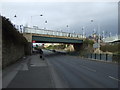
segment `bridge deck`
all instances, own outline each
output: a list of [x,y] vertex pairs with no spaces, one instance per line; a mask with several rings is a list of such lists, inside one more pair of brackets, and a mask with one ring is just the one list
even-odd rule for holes
[[53,43],[82,43],[84,41],[80,39],[74,39],[76,38],[72,39],[70,38],[66,38],[64,37],[65,38],[61,37],[63,38],[57,37],[51,37],[53,36],[47,37],[49,36],[45,37],[47,36],[42,36],[38,35],[38,36],[33,35],[32,38],[32,40],[40,42],[44,42]]

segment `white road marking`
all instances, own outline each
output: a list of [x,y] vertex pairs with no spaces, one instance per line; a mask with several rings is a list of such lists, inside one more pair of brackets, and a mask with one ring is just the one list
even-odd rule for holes
[[107,76],[110,78],[114,80],[120,81],[120,80],[111,76]]
[[33,64],[32,64],[29,66],[37,66]]
[[90,71],[95,72],[97,71],[95,70],[82,65],[79,65],[82,67]]
[[2,71],[0,67],[0,90],[2,90]]

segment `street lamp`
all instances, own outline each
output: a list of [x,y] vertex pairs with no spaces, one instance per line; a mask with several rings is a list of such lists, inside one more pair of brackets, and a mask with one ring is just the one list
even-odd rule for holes
[[[101,38],[100,33],[100,24],[97,23],[98,34],[98,38],[97,41],[99,50],[100,50],[100,36]],[[93,20],[90,21],[93,22]],[[99,52],[99,53],[100,53],[101,52]]]
[[[97,23],[98,35],[100,38],[100,24]],[[90,21],[93,22],[93,20]]]
[[39,16],[44,16],[42,14]]
[[35,15],[31,16],[31,28],[33,26],[32,23],[32,18],[36,16],[43,16],[43,14],[39,14],[41,15]]
[[67,26],[68,36],[69,37],[70,36],[69,33],[69,26],[67,24],[66,28]]
[[13,21],[13,24],[17,23],[16,22],[17,15],[15,14],[13,19],[12,17]]
[[14,17],[13,26],[17,29],[19,30],[19,25],[18,27],[17,22],[16,18],[17,20],[17,15],[15,13]]
[[16,15],[13,17],[18,17]]
[[[68,28],[69,27],[68,24],[66,27]],[[69,31],[67,28],[68,33]]]
[[84,39],[84,32],[85,34],[84,29],[84,27],[82,27],[82,32],[83,32],[82,36]]
[[[45,24],[47,24],[48,21],[46,19]],[[46,30],[46,25],[45,26],[44,30],[45,28]]]

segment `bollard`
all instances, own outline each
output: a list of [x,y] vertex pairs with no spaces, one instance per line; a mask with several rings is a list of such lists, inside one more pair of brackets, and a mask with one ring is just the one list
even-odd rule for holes
[[112,54],[112,63],[114,60],[114,56],[116,55]]
[[106,62],[108,59],[108,54],[106,54]]
[[95,60],[96,58],[96,52],[95,54]]
[[101,59],[101,52],[100,54],[100,61]]

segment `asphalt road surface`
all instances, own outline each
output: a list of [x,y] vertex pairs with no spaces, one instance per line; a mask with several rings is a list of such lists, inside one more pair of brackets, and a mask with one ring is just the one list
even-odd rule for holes
[[80,58],[81,57],[70,56],[66,55],[62,55],[60,56],[48,57],[47,59],[48,61],[55,70],[58,75],[67,86],[65,87],[74,88],[118,88],[118,83],[120,80],[118,78],[118,65],[116,64],[102,62],[96,61],[85,60]]
[[118,88],[118,82],[120,82],[120,80],[118,77],[118,65],[113,63],[109,63],[97,61],[87,60],[81,58],[76,56],[70,56],[66,55],[56,54],[50,51],[44,50],[45,58],[45,60],[44,61],[39,58],[39,55],[34,55],[30,56],[26,59],[19,62],[7,68],[3,71],[3,88]]

